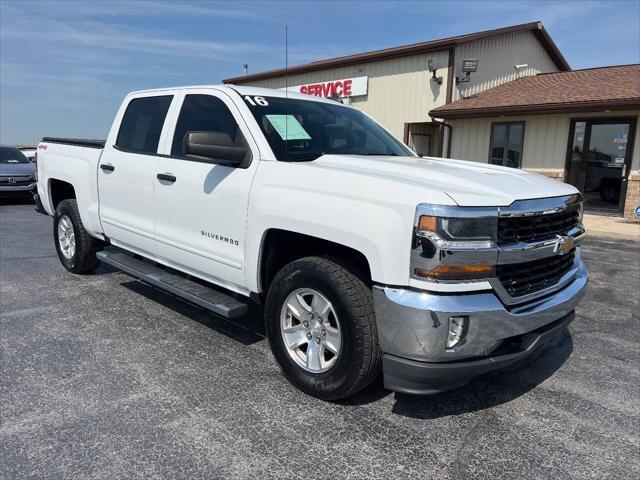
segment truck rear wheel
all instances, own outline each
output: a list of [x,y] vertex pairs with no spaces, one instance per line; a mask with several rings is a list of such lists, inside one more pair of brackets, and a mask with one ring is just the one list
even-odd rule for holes
[[337,400],[353,395],[370,384],[379,375],[381,354],[378,343],[371,290],[363,281],[343,266],[331,259],[319,257],[307,257],[295,261],[283,267],[273,280],[268,291],[265,308],[266,331],[274,355],[287,379],[295,386],[307,394],[326,400]]
[[54,241],[59,259],[63,266],[72,273],[81,274],[93,272],[99,263],[95,253],[99,250],[99,241],[90,236],[83,226],[75,199],[62,200],[58,205],[55,212],[53,226]]

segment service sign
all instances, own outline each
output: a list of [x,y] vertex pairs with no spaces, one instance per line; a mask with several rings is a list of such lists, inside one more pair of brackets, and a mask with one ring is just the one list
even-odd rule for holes
[[315,83],[311,83],[302,85],[290,86],[286,90],[306,94],[322,97],[332,97],[336,96],[343,97],[348,97],[366,95],[368,90],[368,76],[358,77]]

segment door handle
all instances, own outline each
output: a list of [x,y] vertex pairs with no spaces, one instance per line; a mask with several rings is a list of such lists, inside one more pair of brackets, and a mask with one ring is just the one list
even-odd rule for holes
[[100,164],[100,168],[104,171],[114,172],[115,168],[112,164]]
[[157,176],[158,179],[164,181],[171,183],[173,183],[177,180],[175,176],[173,174],[169,173],[158,173]]

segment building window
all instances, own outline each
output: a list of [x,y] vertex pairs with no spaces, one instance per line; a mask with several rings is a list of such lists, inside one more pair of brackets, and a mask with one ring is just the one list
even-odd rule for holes
[[525,122],[503,122],[501,123],[492,123],[491,130],[489,158],[489,163],[499,165],[515,168],[521,168]]

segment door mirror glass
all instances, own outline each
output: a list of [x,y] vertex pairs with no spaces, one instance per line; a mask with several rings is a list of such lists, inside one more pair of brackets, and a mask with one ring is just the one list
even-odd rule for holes
[[184,141],[184,151],[186,155],[195,157],[199,160],[204,162],[235,166],[241,165],[245,160],[249,153],[249,149],[243,146],[234,145],[232,140],[229,134],[224,132],[208,131],[190,131],[185,134]]

